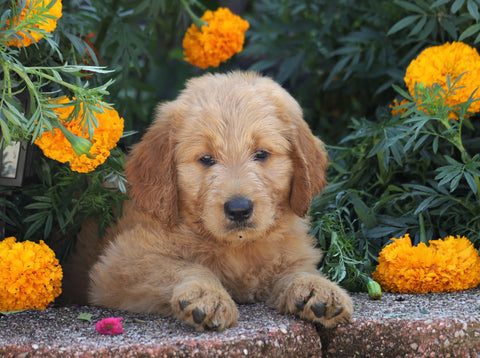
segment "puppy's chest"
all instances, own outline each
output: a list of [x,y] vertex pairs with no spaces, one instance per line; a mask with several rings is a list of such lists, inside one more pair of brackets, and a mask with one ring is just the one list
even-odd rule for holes
[[247,252],[239,250],[226,255],[221,255],[211,259],[209,264],[210,268],[220,280],[223,285],[236,301],[240,303],[248,303],[266,300],[280,272],[284,271],[287,265],[284,258],[279,253],[269,252],[263,254]]

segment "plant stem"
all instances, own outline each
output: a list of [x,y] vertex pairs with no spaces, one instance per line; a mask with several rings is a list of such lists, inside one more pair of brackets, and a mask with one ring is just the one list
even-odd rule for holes
[[76,86],[64,81],[65,80],[59,80],[59,79],[38,70],[34,68],[27,68],[29,67],[25,68],[25,69],[27,73],[33,74],[38,76],[49,80],[50,81],[55,82],[73,91],[78,91],[79,87]]
[[0,60],[4,73],[4,82],[3,86],[4,90],[6,87],[8,97],[11,97],[12,95],[11,82],[10,73],[10,69],[7,65],[7,63],[1,60]]
[[[452,138],[444,137],[459,150],[463,163],[466,164],[472,159],[469,154],[463,145],[462,137],[462,133],[463,117],[459,118],[458,129],[455,134]],[[476,192],[477,198],[480,198],[480,180],[478,176],[472,174],[476,185]],[[439,121],[446,127],[447,131],[451,129],[451,125],[448,118],[446,118]]]
[[191,9],[189,5],[186,0],[180,0],[180,1],[191,18],[196,27],[201,31],[202,26],[208,26],[208,23],[205,22],[200,19]]
[[420,213],[419,216],[420,235],[420,242],[427,243],[428,241],[426,235],[426,233],[424,221],[422,213]]

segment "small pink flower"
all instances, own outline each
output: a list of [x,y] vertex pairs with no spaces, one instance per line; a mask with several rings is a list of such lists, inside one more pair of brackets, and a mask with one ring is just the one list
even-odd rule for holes
[[123,330],[121,321],[124,319],[122,318],[109,317],[102,320],[96,323],[95,328],[99,334],[113,335],[120,334],[124,332]]

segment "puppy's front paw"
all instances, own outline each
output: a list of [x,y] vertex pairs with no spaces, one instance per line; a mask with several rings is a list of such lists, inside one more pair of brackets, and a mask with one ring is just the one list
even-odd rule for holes
[[353,304],[350,298],[346,292],[334,283],[321,276],[308,275],[297,278],[287,286],[286,290],[279,300],[279,308],[281,312],[298,314],[301,318],[314,322],[317,322],[328,328],[336,325],[341,322],[349,320],[353,312]]
[[209,287],[206,288],[196,283],[190,283],[179,286],[175,291],[171,303],[176,316],[194,327],[198,330],[215,330],[220,331],[231,326],[236,323],[238,316],[238,311],[234,302],[227,292],[223,288]]

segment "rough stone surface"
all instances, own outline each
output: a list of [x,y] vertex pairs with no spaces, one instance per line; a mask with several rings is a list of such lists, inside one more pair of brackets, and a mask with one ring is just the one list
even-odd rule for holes
[[470,290],[447,293],[421,294],[400,294],[384,293],[382,299],[375,301],[368,299],[368,294],[356,294],[352,296],[355,302],[355,313],[351,322],[332,330],[319,329],[319,333],[322,339],[324,357],[445,357],[480,358],[480,287]]
[[[198,332],[186,325],[173,319],[153,315],[128,313],[87,306],[50,307],[43,311],[31,310],[0,317],[0,357],[215,357],[465,357],[480,358],[480,288],[460,292],[431,294],[395,294],[385,293],[381,299],[376,301],[369,299],[367,294],[352,294],[356,310],[350,323],[329,330],[306,323],[292,316],[283,316],[262,304],[239,306],[240,319],[234,327],[223,332]],[[95,330],[95,322],[107,317],[123,317],[124,333],[116,336],[99,335]],[[78,319],[80,313],[92,313],[92,322]]]
[[[240,316],[238,323],[231,329],[221,332],[198,332],[177,320],[153,315],[128,313],[88,306],[50,307],[43,311],[31,310],[0,317],[0,357],[181,357],[302,357],[321,356],[321,343],[315,327],[298,320],[292,316],[283,316],[262,304],[239,306]],[[124,334],[111,336],[98,334],[95,329],[95,322],[108,317],[123,317]],[[77,319],[80,313],[92,313],[92,322]]]

